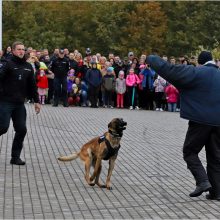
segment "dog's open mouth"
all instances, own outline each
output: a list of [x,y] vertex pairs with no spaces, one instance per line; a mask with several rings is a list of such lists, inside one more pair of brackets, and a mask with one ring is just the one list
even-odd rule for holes
[[118,128],[121,132],[122,131],[126,129],[127,123],[128,122],[123,121],[119,124]]

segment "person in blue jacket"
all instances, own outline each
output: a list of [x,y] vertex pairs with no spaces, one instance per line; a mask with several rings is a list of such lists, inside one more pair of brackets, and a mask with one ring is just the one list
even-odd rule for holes
[[[183,148],[183,156],[188,168],[194,177],[196,182],[196,187],[194,191],[188,195],[191,197],[195,197],[200,196],[203,192],[210,191],[206,196],[207,199],[220,200],[220,71],[212,59],[212,54],[207,51],[202,51],[198,57],[199,66],[196,67],[192,65],[173,65],[165,61],[158,56],[154,55],[147,56],[147,63],[161,76],[176,87],[180,93],[180,115],[181,117],[189,120],[189,124]],[[198,156],[199,153],[205,145],[207,164],[207,174]]]
[[87,83],[88,87],[89,97],[89,99],[91,103],[91,107],[94,108],[98,108],[98,104],[97,106],[98,100],[98,96],[100,88],[100,86],[102,82],[102,75],[100,71],[97,67],[97,63],[92,61],[91,64],[91,69],[89,69],[87,70],[85,79]]

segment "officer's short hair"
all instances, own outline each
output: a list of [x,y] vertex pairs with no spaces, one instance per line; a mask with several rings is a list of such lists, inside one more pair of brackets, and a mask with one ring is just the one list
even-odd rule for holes
[[14,42],[12,45],[12,49],[15,50],[16,46],[19,45],[24,45],[22,42],[18,41]]

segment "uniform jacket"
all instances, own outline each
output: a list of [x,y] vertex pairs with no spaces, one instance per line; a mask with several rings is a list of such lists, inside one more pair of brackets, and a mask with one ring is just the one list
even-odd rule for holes
[[67,58],[61,58],[60,57],[56,58],[56,59],[52,61],[51,66],[51,70],[54,74],[56,78],[60,78],[67,77],[67,74],[70,68],[69,62]]
[[165,79],[172,84],[179,90],[180,94],[180,116],[183,118],[188,119],[195,122],[203,124],[216,126],[220,126],[220,71],[217,66],[211,63],[196,67],[191,65],[172,65],[162,59],[158,56],[154,55],[147,56],[147,61],[155,71]]
[[22,59],[14,55],[11,59],[6,61],[2,67],[1,65],[0,72],[0,101],[4,101],[18,103],[24,103],[26,97],[30,97],[33,98],[35,103],[39,102],[34,71],[31,64],[27,62],[24,58]]

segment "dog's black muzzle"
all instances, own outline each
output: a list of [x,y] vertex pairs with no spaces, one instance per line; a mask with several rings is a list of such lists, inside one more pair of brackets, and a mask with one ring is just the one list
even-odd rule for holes
[[118,132],[119,131],[122,131],[126,129],[127,123],[128,122],[126,122],[122,119],[121,118],[117,127]]

